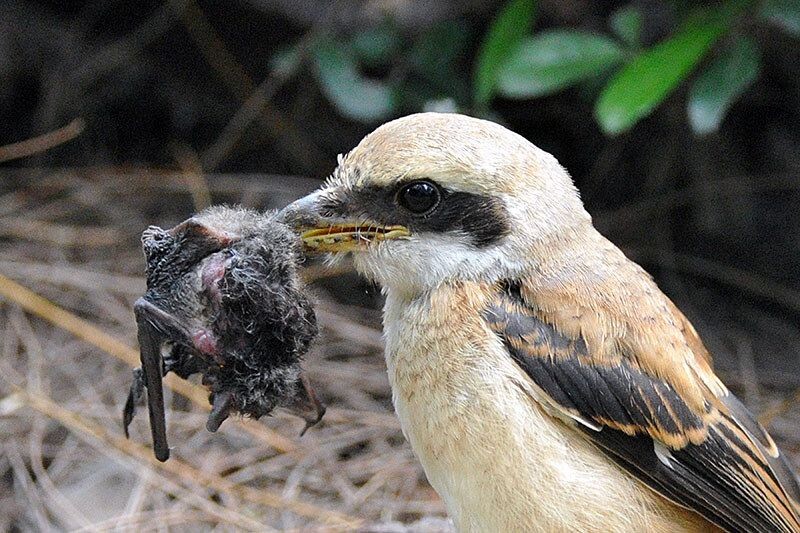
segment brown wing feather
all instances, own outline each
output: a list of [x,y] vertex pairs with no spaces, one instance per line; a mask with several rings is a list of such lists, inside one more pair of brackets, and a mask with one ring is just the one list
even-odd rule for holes
[[[648,354],[630,351],[632,347],[647,346],[647,342],[622,338],[604,339],[599,348],[596,340],[587,342],[587,328],[561,327],[555,313],[548,313],[533,301],[522,283],[503,284],[485,315],[488,325],[503,340],[511,356],[530,377],[542,401],[560,417],[579,421],[578,427],[623,467],[664,496],[706,517],[709,521],[729,531],[800,532],[798,509],[800,487],[770,437],[738,400],[727,391],[711,370],[711,360],[692,326],[665,297],[666,324],[651,324],[655,329],[673,327],[684,339],[673,347],[677,351],[689,349],[690,356],[673,355],[671,375],[662,377],[663,367]],[[618,323],[616,332],[634,336],[642,327]]]

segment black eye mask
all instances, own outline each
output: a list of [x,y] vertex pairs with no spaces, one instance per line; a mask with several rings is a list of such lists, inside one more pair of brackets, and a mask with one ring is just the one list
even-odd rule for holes
[[[443,233],[455,231],[465,234],[476,248],[484,248],[498,243],[511,232],[511,220],[501,200],[492,196],[449,190],[438,186],[429,180],[414,180],[398,187],[382,187],[370,186],[349,190],[345,197],[331,196],[323,206],[327,215],[356,220],[366,219],[384,225],[402,225],[414,233]],[[424,185],[437,191],[436,195],[425,194],[429,189],[408,190],[409,187]]]
[[241,209],[211,208],[169,230],[151,226],[143,233],[142,242],[147,264],[147,292],[135,304],[142,368],[136,370],[123,415],[125,435],[146,387],[155,455],[161,462],[169,458],[161,377],[171,371],[184,379],[201,372],[203,384],[209,388],[212,408],[207,424],[208,431],[215,431],[228,416],[236,413],[255,418],[270,414],[275,407],[285,407],[306,420],[306,429],[320,420],[325,410],[302,373],[299,362],[318,333],[315,314],[297,272],[300,255],[298,238],[272,214],[261,214]]

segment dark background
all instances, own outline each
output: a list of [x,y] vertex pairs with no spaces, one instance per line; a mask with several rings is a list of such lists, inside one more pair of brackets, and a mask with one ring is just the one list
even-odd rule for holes
[[[468,0],[433,3],[419,0],[349,1],[234,0],[228,1],[4,1],[0,6],[0,147],[55,130],[80,117],[84,125],[81,135],[49,150],[0,164],[0,244],[5,274],[103,326],[107,315],[91,313],[85,297],[69,297],[69,288],[18,265],[91,266],[90,270],[135,277],[144,269],[136,251],[139,232],[150,222],[167,226],[189,216],[201,202],[181,175],[197,176],[213,202],[244,202],[257,207],[277,207],[308,191],[333,170],[337,154],[346,152],[382,121],[349,119],[327,94],[314,63],[313,48],[320,39],[351,43],[366,30],[390,28],[395,47],[378,61],[361,61],[359,76],[393,83],[397,103],[386,118],[443,106],[498,121],[555,155],[573,176],[599,228],[656,277],[660,285],[692,319],[714,354],[721,375],[757,413],[779,408],[800,386],[800,119],[800,39],[753,17],[739,23],[761,48],[761,74],[731,108],[718,132],[698,137],[685,119],[688,84],[683,84],[648,117],[618,137],[605,135],[591,115],[597,88],[590,83],[536,99],[493,98],[486,108],[470,104],[474,65],[484,34],[502,3]],[[608,18],[624,1],[540,1],[534,31],[565,27],[609,34]],[[669,36],[681,21],[686,2],[633,1],[645,17],[641,41],[647,46]],[[378,290],[346,275],[319,283],[319,291],[334,302],[379,309]],[[79,232],[81,225],[114,230],[107,248],[43,236],[30,229],[63,225]],[[771,429],[791,452],[798,452],[795,407],[787,403]],[[8,487],[20,491],[11,455],[6,460]],[[377,328],[376,313],[355,311],[363,324]],[[426,57],[407,53],[436,36]],[[17,511],[14,527],[38,522]],[[427,512],[412,513],[392,518],[408,524]],[[61,201],[85,206],[57,212]],[[36,331],[46,336],[46,324],[34,322]],[[388,410],[388,397],[372,394]],[[4,305],[8,325],[13,304]]]

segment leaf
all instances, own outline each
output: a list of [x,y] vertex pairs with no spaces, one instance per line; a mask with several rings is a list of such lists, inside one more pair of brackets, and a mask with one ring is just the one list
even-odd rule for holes
[[341,44],[329,39],[322,39],[316,45],[313,52],[316,71],[324,93],[344,117],[364,122],[371,122],[385,118],[393,112],[395,107],[394,94],[388,86],[378,81],[363,77],[358,70],[358,66],[350,50]]
[[416,71],[428,77],[437,78],[441,77],[443,70],[450,72],[455,70],[455,62],[464,52],[470,38],[470,27],[463,21],[443,21],[428,29],[414,41],[410,53],[410,61]]
[[695,81],[690,90],[688,104],[688,117],[694,131],[699,134],[705,134],[717,130],[729,108],[756,79],[760,68],[760,57],[758,47],[751,39],[742,37],[738,39],[707,67]]
[[475,70],[473,99],[478,106],[486,106],[495,89],[497,72],[508,55],[525,35],[532,24],[535,12],[536,0],[509,0],[505,7],[501,10],[491,25],[480,47]]
[[612,31],[626,44],[631,47],[635,47],[639,45],[642,26],[642,15],[640,9],[634,5],[628,5],[618,9],[611,15],[610,24]]
[[602,92],[595,106],[595,116],[604,132],[612,135],[621,133],[649,114],[686,78],[719,38],[723,35],[729,26],[732,15],[729,8],[704,12],[702,16],[691,17],[673,36],[636,57],[610,80]]
[[396,30],[387,25],[364,29],[360,31],[353,36],[351,43],[355,54],[362,62],[372,66],[384,64],[391,60],[391,56],[397,51],[400,43],[400,38]]
[[567,30],[552,30],[524,39],[500,69],[498,76],[497,87],[502,94],[517,98],[536,97],[555,92],[584,79],[593,77],[622,61],[624,54],[617,43],[606,37],[589,33]]
[[473,55],[465,53],[471,41],[471,27],[464,20],[453,20],[440,22],[428,29],[415,39],[407,56],[409,74],[402,79],[398,92],[399,106],[405,109],[422,109],[429,100],[452,98],[461,105],[470,102],[472,98],[472,84],[470,79],[465,77],[463,70],[465,59]]
[[800,2],[797,0],[765,0],[762,4],[759,12],[760,16],[789,32],[800,37]]

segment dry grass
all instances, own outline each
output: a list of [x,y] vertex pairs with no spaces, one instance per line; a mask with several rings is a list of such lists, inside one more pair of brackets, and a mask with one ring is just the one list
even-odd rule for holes
[[[275,177],[198,176],[188,156],[183,158],[188,174],[118,169],[83,169],[79,171],[6,171],[0,184],[0,502],[0,529],[151,530],[302,530],[435,531],[449,528],[441,501],[429,487],[391,411],[390,394],[382,359],[378,311],[338,304],[336,292],[354,289],[333,279],[315,285],[323,335],[305,363],[310,377],[330,408],[323,423],[297,438],[303,422],[284,414],[260,421],[227,421],[216,435],[205,431],[206,394],[199,386],[168,378],[169,438],[174,448],[168,463],[158,463],[152,456],[146,415],[142,412],[133,425],[131,441],[122,436],[121,409],[127,393],[131,366],[139,364],[131,302],[144,291],[138,236],[148,224],[173,225],[191,213],[195,202],[240,203],[261,208],[281,205],[313,187],[314,183]],[[781,376],[755,376],[747,343],[742,342],[736,352],[742,371],[725,376],[764,410],[784,448],[797,459],[800,437],[795,406],[797,381]],[[312,278],[322,271],[311,267]]]

